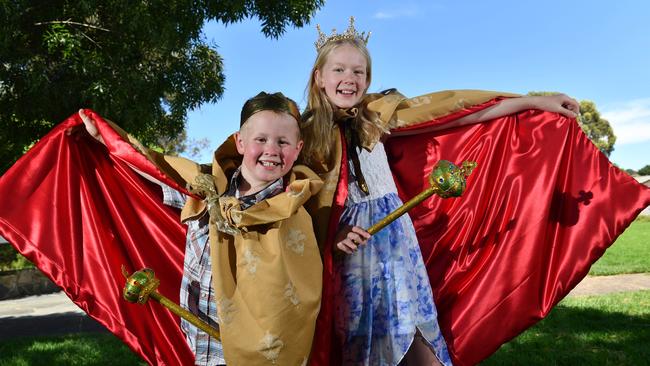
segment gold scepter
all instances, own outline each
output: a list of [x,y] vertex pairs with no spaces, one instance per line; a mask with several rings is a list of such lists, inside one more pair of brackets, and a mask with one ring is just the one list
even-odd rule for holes
[[160,281],[156,278],[153,270],[149,268],[145,268],[130,275],[122,264],[122,274],[126,277],[126,282],[123,291],[123,298],[129,302],[134,303],[145,304],[149,298],[152,298],[168,309],[218,340],[220,340],[220,334],[219,330],[213,327],[193,314],[167,298],[157,291]]
[[466,187],[466,177],[470,175],[473,170],[476,166],[476,162],[464,161],[460,167],[446,160],[440,160],[435,165],[429,177],[429,181],[430,187],[420,193],[376,223],[366,230],[373,235],[433,194],[436,194],[443,198],[456,197],[461,196]]

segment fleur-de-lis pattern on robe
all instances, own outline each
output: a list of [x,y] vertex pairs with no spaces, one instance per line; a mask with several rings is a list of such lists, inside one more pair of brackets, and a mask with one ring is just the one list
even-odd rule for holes
[[319,178],[313,173],[299,180],[292,176],[285,191],[242,210],[236,198],[223,196],[218,199],[219,214],[226,227],[230,227],[233,234],[215,228],[213,234],[217,242],[211,246],[213,261],[213,282],[218,301],[218,310],[221,321],[220,326],[226,363],[237,365],[302,365],[309,356],[320,302],[322,281],[322,265],[312,226],[311,217],[301,205],[323,185]]

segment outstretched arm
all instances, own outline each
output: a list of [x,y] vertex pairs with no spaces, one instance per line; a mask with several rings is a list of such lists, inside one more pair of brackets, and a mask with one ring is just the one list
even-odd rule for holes
[[579,103],[574,99],[563,94],[558,94],[549,96],[526,96],[504,99],[492,106],[441,125],[435,125],[423,129],[402,131],[394,131],[386,137],[402,136],[426,132],[443,130],[451,128],[479,123],[516,113],[530,109],[537,109],[546,111],[559,113],[570,118],[574,118],[578,116],[579,110]]
[[451,124],[457,123],[454,127],[482,122],[512,114],[517,113],[529,109],[537,109],[552,112],[556,112],[570,118],[576,118],[579,112],[579,103],[574,99],[562,94],[547,96],[527,96],[516,98],[505,99],[494,105],[485,109],[458,119]]

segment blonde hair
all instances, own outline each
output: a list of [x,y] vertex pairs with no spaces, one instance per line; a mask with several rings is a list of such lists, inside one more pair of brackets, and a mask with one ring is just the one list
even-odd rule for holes
[[[334,112],[338,108],[331,103],[325,93],[318,85],[316,81],[316,71],[322,69],[333,50],[345,44],[351,45],[363,55],[367,62],[366,77],[368,87],[371,81],[371,60],[370,55],[363,41],[359,39],[340,39],[329,41],[319,49],[311,74],[307,90],[308,97],[306,110],[302,117],[303,121],[301,127],[304,143],[302,154],[302,159],[305,164],[328,161],[337,136],[332,135]],[[364,96],[358,106],[358,113],[352,126],[357,132],[361,142],[365,145],[378,140],[387,130],[378,123],[379,115],[375,112],[370,111],[366,108],[367,102],[365,96],[366,90],[363,90]]]

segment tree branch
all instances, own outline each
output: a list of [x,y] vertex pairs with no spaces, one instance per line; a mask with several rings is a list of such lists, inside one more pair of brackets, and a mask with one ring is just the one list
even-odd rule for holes
[[80,26],[99,30],[107,32],[110,32],[110,30],[96,26],[94,26],[89,24],[76,22],[68,20],[57,20],[56,21],[52,21],[33,23],[38,26],[38,25],[57,24],[67,24]]

